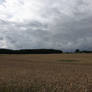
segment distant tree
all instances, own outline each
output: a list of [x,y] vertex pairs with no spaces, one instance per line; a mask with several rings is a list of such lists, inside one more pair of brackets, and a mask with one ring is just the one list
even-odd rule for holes
[[80,53],[80,51],[81,50],[77,49],[76,48],[75,53]]

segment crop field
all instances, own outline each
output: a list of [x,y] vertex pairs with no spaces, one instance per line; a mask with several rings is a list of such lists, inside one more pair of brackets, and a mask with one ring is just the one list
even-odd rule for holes
[[0,92],[92,92],[92,54],[46,54],[42,54],[36,55],[38,54],[32,55],[28,55],[24,54],[26,55],[0,55]]

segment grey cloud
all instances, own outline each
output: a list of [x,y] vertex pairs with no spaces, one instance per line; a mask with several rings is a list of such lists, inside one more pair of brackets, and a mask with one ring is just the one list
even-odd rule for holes
[[48,48],[61,49],[65,51],[67,51],[74,50],[78,48],[81,49],[85,49],[92,50],[92,16],[91,9],[92,1],[78,0],[70,0],[70,2],[67,2],[67,0],[49,0],[49,1],[47,0],[44,5],[45,5],[41,12],[38,20],[35,19],[31,20],[30,19],[22,23],[17,22],[13,22],[4,20],[0,20],[0,47],[3,48],[1,47],[16,49],[23,49]]

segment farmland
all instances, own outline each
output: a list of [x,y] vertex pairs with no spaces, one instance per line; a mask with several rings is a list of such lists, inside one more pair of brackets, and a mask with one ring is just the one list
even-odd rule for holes
[[92,92],[92,54],[43,54],[38,54],[30,55],[24,54],[26,55],[0,55],[0,92]]

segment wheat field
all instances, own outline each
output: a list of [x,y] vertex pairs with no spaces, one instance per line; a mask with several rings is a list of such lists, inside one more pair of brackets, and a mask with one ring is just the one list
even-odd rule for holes
[[26,55],[0,55],[0,92],[92,92],[92,54],[49,54],[45,55],[41,54],[37,55],[28,55],[24,54]]

